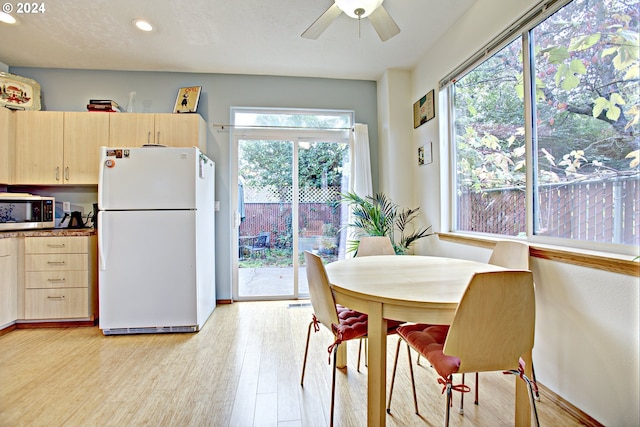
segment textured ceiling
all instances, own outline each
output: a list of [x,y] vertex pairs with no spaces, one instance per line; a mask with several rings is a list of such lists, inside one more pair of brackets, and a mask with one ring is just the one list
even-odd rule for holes
[[[36,14],[12,14],[19,20],[17,25],[0,24],[0,61],[10,66],[29,67],[120,70],[148,70],[186,72],[249,74],[318,77],[375,80],[388,68],[408,69],[414,66],[433,42],[473,4],[476,0],[385,0],[384,5],[401,29],[401,33],[388,41],[381,42],[368,20],[364,19],[358,36],[358,21],[341,14],[317,40],[302,39],[299,35],[332,4],[332,0],[56,0],[43,2],[46,11]],[[130,21],[144,17],[157,27],[153,32],[144,33],[134,28]],[[17,2],[8,0],[16,9]]]

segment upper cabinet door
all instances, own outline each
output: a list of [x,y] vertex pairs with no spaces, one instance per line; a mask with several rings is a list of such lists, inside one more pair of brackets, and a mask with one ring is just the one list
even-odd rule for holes
[[155,143],[154,119],[154,114],[136,113],[110,113],[109,146],[114,147],[139,147],[147,144],[151,144]]
[[155,126],[156,144],[174,147],[197,147],[206,154],[206,123],[199,114],[155,114]]
[[14,183],[35,185],[42,184],[63,184],[63,112],[39,111],[16,111],[15,116],[15,157],[14,170],[15,178]]
[[64,112],[64,161],[63,180],[64,184],[90,184],[97,185],[99,169],[99,147],[109,145],[109,126],[110,116],[114,113],[92,112]]
[[14,162],[13,155],[13,133],[15,128],[13,121],[15,116],[12,111],[6,108],[0,108],[0,184],[11,184],[13,175],[13,166]]

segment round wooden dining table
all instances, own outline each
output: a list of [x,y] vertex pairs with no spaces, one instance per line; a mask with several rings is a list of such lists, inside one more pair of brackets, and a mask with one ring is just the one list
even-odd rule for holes
[[[383,255],[351,258],[330,263],[325,266],[337,303],[355,310],[368,314],[368,416],[367,421],[369,426],[386,426],[386,389],[387,319],[418,323],[451,324],[458,304],[470,280],[475,273],[505,270],[498,266],[466,260],[440,257]],[[531,418],[527,390],[524,381],[516,381],[516,395],[515,426],[530,426]],[[346,367],[346,350],[338,355],[338,364]],[[529,370],[531,365],[531,352],[522,356]]]

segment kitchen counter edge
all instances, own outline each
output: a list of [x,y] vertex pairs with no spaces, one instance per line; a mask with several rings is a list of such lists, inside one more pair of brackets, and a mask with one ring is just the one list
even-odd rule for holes
[[73,229],[59,228],[61,229],[49,229],[27,230],[4,231],[0,231],[0,239],[19,237],[46,237],[69,236],[90,236],[96,234],[96,229],[91,228]]

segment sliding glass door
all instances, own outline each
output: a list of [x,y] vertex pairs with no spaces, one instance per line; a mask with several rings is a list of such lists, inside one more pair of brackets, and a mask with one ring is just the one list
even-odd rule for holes
[[293,236],[294,168],[294,142],[286,140],[252,139],[241,138],[237,140],[238,152],[238,175],[239,189],[242,194],[240,220],[238,232],[238,299],[291,297],[295,295],[294,281]]
[[344,257],[347,239],[342,230],[346,216],[345,206],[340,202],[341,194],[349,189],[350,152],[347,132],[343,130],[271,129],[244,129],[234,131],[233,143],[236,162],[235,175],[238,184],[236,224],[234,230],[237,234],[236,260],[234,264],[234,300],[289,299],[309,296],[305,272],[303,251],[308,250],[318,254],[328,262]]

